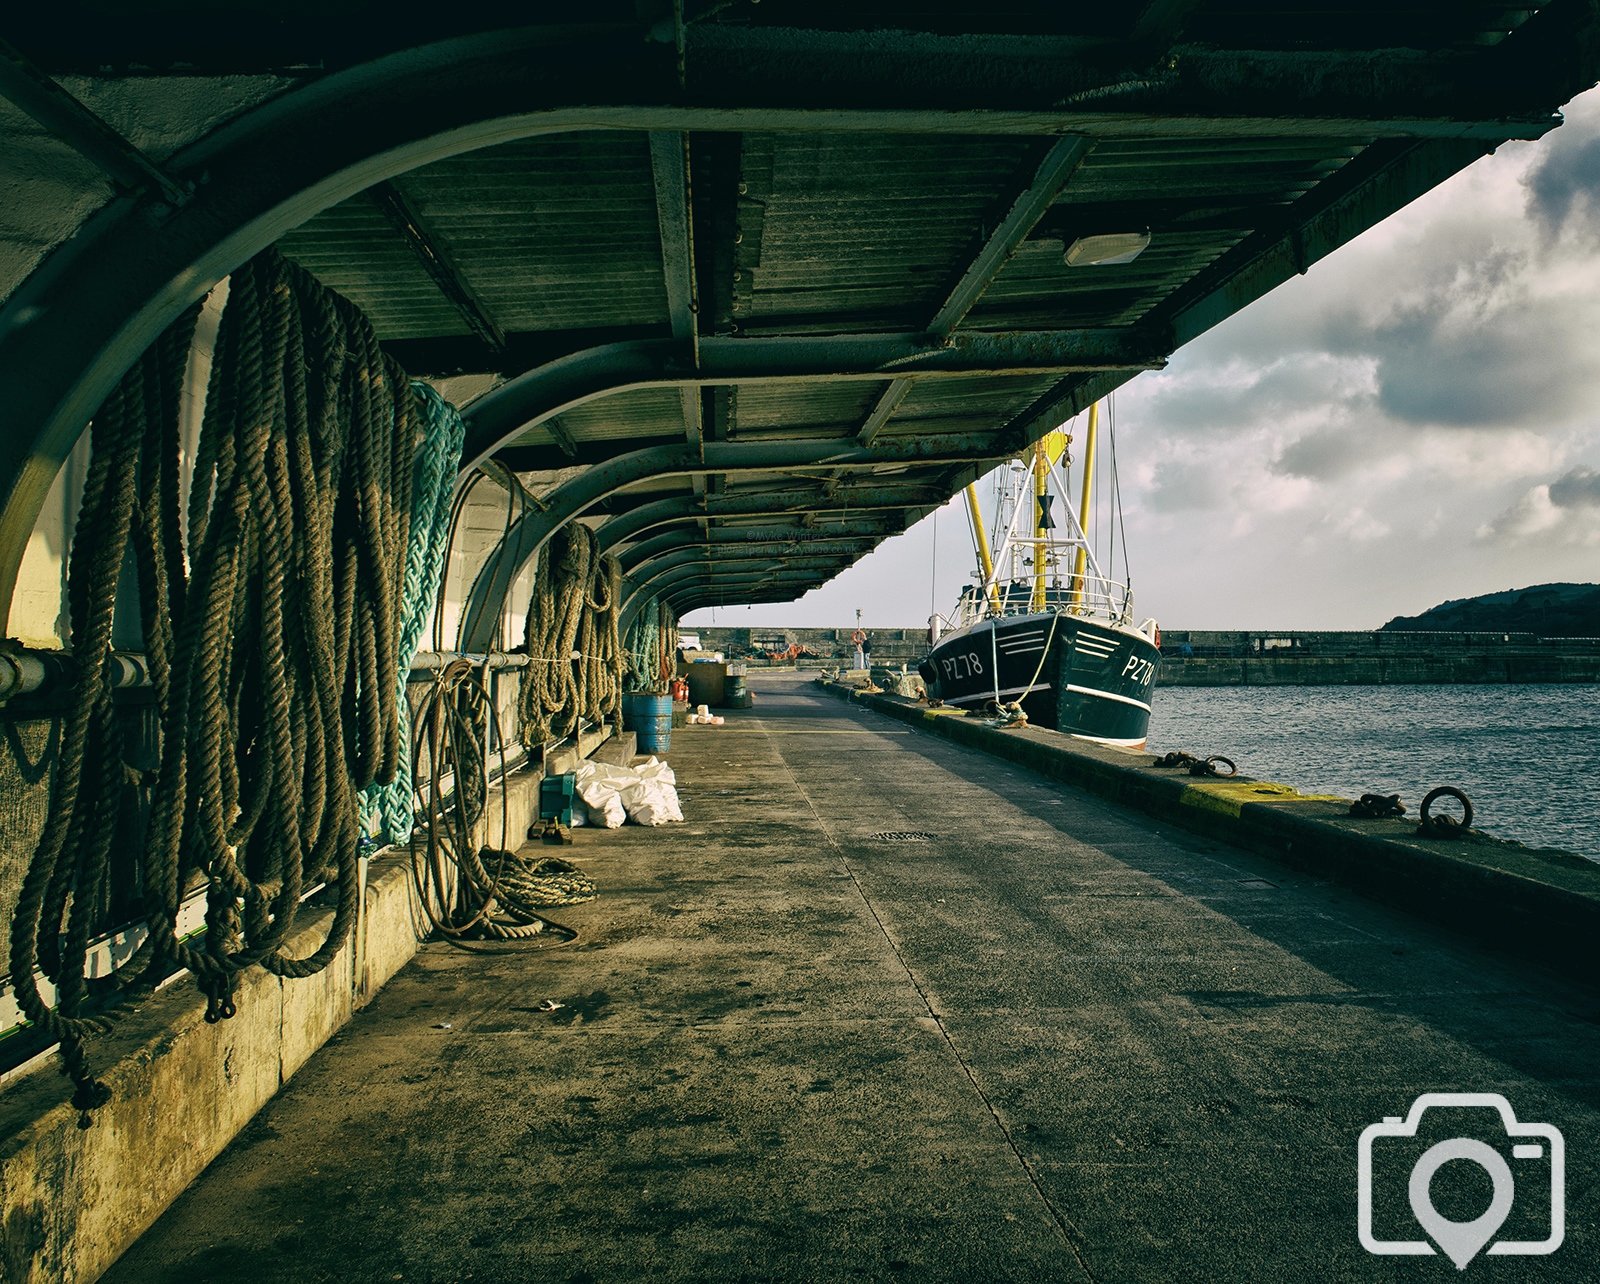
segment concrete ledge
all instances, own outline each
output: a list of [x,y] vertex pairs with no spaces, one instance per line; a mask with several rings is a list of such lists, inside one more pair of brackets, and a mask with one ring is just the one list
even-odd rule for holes
[[635,732],[627,731],[614,736],[595,750],[591,757],[601,762],[622,767],[630,766],[637,753],[637,737]]
[[[581,731],[574,743],[565,744],[552,750],[544,757],[544,773],[553,776],[575,771],[580,763],[591,756],[613,736],[610,726],[601,726]],[[537,813],[537,803],[535,799],[535,817]]]
[[1127,806],[1350,887],[1372,898],[1445,925],[1499,951],[1559,968],[1571,980],[1600,987],[1593,961],[1594,940],[1600,939],[1600,866],[1574,854],[1497,840],[1476,832],[1458,841],[1418,838],[1416,817],[1364,821],[1348,816],[1348,801],[1301,795],[1288,787],[1242,777],[1208,780],[1149,766],[1153,756],[1095,746],[1040,729],[1000,730],[951,710],[933,709],[899,697],[862,693],[844,684],[817,680],[824,689],[951,740],[1006,759]]
[[[325,970],[310,978],[286,981],[255,967],[240,977],[235,1018],[212,1025],[204,1021],[206,1002],[184,973],[89,1046],[91,1063],[114,1095],[84,1131],[53,1053],[0,1093],[0,1279],[7,1281],[91,1282],[106,1270],[158,1217],[296,1071],[413,957],[426,929],[413,894],[407,855],[400,853],[378,856],[367,865],[361,915],[350,940]],[[519,847],[537,815],[539,772],[523,770],[508,781],[506,836],[500,833],[499,807],[493,808],[485,841]],[[304,958],[325,938],[333,912],[308,904],[289,950]]]

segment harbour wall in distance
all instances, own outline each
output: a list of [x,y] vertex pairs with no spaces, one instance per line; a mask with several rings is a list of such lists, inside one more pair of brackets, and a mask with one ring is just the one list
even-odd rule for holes
[[[1572,683],[1600,683],[1600,639],[1545,639],[1529,633],[1336,631],[1165,631],[1162,638],[1163,661],[1158,686]],[[705,648],[737,658],[759,659],[798,646],[813,654],[801,656],[799,663],[829,664],[853,658],[852,624],[838,628],[704,627],[695,630]],[[872,662],[879,664],[915,663],[927,650],[927,629],[920,627],[870,628]]]

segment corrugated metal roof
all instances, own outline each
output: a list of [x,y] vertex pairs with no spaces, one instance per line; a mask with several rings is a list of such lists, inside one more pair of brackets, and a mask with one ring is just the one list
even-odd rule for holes
[[[978,469],[981,446],[1003,457],[1455,172],[1503,138],[1536,136],[1560,101],[1543,68],[1597,26],[1592,4],[1357,0],[1320,4],[1235,0],[1119,6],[1012,0],[981,6],[892,0],[766,0],[761,4],[690,6],[673,32],[613,14],[619,65],[660,46],[660,83],[607,84],[603,60],[556,132],[540,133],[546,83],[535,78],[499,136],[531,135],[425,164],[391,179],[391,200],[367,191],[315,216],[282,239],[283,250],[367,310],[384,341],[417,373],[529,375],[490,392],[472,413],[501,426],[484,442],[541,488],[581,467],[676,442],[688,453],[660,475],[642,477],[595,509],[617,519],[663,498],[727,511],[708,527],[762,529],[761,496],[816,495],[813,522],[838,526],[837,495],[874,483],[905,486],[907,504],[881,492],[856,517],[894,533]],[[819,442],[816,464],[687,474],[706,449]],[[1150,245],[1129,264],[1067,267],[1064,251],[1079,236],[1146,229]],[[830,461],[848,450],[882,449],[885,459]],[[441,20],[476,30],[465,12]]]
[[770,135],[746,140],[743,155],[745,192],[740,209],[734,315],[753,331],[774,328],[777,323],[846,315],[857,328],[877,320],[886,328],[920,328],[931,318],[958,273],[961,254],[980,239],[985,220],[1011,200],[1021,166],[1035,146],[1030,140]]
[[549,135],[464,154],[417,170],[402,181],[415,206],[461,266],[463,274],[502,325],[509,331],[540,331],[649,324],[665,320],[666,301],[660,266],[660,245],[646,139],[641,133],[583,133]]

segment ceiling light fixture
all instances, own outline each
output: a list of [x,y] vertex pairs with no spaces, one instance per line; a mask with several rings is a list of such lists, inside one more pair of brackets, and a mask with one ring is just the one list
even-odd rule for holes
[[1064,251],[1064,261],[1069,266],[1111,265],[1131,262],[1150,244],[1151,234],[1147,228],[1141,231],[1108,233],[1081,237],[1073,241]]

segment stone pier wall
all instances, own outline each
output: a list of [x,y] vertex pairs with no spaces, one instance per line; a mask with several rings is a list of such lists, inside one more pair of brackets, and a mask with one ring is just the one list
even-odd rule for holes
[[[1280,685],[1578,683],[1600,682],[1600,639],[1545,639],[1526,633],[1421,633],[1369,631],[1168,631],[1162,636],[1163,664],[1157,685],[1215,686]],[[710,627],[695,629],[706,649],[723,651],[731,658],[757,658],[798,644],[811,650],[822,664],[853,658],[852,624],[834,628],[754,628]],[[927,652],[927,629],[912,627],[868,628],[872,642],[871,659],[878,664],[914,663]]]

